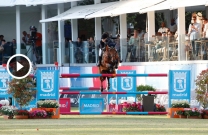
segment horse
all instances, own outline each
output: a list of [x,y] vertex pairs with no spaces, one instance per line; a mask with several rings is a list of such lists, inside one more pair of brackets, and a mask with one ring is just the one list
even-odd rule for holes
[[[119,56],[115,48],[113,47],[109,47],[107,44],[104,51],[103,50],[101,65],[99,66],[99,70],[100,74],[116,74],[116,70],[118,67],[120,60]],[[108,83],[108,87],[107,90],[111,89],[110,88],[110,80],[108,79],[113,78],[114,78],[113,76],[109,77],[102,77],[101,75],[100,79],[101,83],[101,92],[103,92],[103,81],[107,79]]]

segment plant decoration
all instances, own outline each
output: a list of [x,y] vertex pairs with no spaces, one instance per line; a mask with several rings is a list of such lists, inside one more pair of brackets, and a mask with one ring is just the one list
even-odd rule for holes
[[200,109],[199,111],[197,108],[189,108],[189,109],[177,111],[177,113],[176,111],[177,115],[183,115],[188,117],[192,116],[196,116],[200,117],[202,113]]
[[0,109],[0,114],[4,115],[11,116],[13,117],[14,115],[14,111],[18,108],[16,108],[12,106],[2,106]]
[[59,103],[55,100],[45,100],[43,101],[38,101],[37,103],[37,107],[40,108],[58,108],[59,107]]
[[30,118],[38,117],[42,118],[46,118],[47,116],[47,112],[44,110],[36,110],[29,113]]
[[[155,92],[157,90],[155,88],[149,85],[141,85],[137,86],[137,91],[151,91]],[[141,94],[138,94],[137,97],[140,102],[142,99],[142,98]],[[151,96],[151,94],[148,94],[148,96]],[[155,97],[156,99],[156,95],[154,95]]]
[[29,112],[26,110],[15,110],[14,113],[14,115],[18,115],[29,116]]
[[186,101],[173,101],[171,105],[171,108],[190,108],[190,106],[188,102]]
[[126,112],[133,112],[142,111],[142,107],[141,103],[138,103],[134,102],[132,103],[123,103],[123,111]]
[[49,118],[53,116],[54,114],[53,110],[52,109],[48,111],[44,110],[37,110],[29,112],[30,119],[31,118],[35,118],[33,117],[42,118]]
[[205,70],[204,70],[198,75],[196,80],[195,81],[196,87],[195,91],[196,95],[196,99],[200,104],[201,102],[201,105],[204,109],[208,107],[208,69],[207,69]]
[[[34,97],[35,93],[36,95],[36,90],[34,90],[35,87],[34,82],[32,78],[28,76],[28,77],[21,79],[17,79],[13,78],[9,83],[8,94],[12,94],[18,104],[19,104],[20,108],[22,108],[22,106],[28,105],[30,101],[32,101]],[[24,61],[18,61],[25,67],[23,68],[17,72],[14,70],[13,70],[13,74],[16,76],[22,76],[26,73],[24,72],[29,72],[27,71],[29,68],[29,63]],[[13,65],[10,65],[12,69],[17,69],[16,68],[16,64],[11,64]]]
[[156,111],[157,112],[166,112],[166,109],[164,105],[156,104],[155,103]]

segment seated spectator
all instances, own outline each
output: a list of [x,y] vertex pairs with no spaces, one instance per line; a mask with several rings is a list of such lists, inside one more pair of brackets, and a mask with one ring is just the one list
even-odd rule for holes
[[90,39],[88,39],[88,47],[89,53],[88,51],[89,57],[89,61],[90,63],[94,63],[95,61],[95,42],[93,38],[94,37],[90,37]]
[[167,32],[167,28],[165,27],[165,23],[163,21],[161,24],[161,28],[159,28],[158,33],[161,33],[162,37],[166,36]]
[[118,52],[120,49],[120,35],[117,35],[116,44],[115,48]]

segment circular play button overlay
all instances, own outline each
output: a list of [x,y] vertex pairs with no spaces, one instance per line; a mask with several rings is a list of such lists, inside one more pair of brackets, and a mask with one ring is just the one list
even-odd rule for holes
[[13,78],[18,79],[22,79],[28,76],[29,76],[30,72],[31,74],[32,65],[28,57],[24,55],[20,54],[15,54],[17,55],[14,55],[10,58],[9,59],[7,63],[7,70],[8,72]]

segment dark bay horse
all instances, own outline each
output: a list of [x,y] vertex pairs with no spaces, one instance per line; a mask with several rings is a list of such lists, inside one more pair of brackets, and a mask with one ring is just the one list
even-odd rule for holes
[[[116,74],[116,70],[118,67],[120,60],[119,56],[116,50],[114,49],[116,48],[110,47],[107,45],[106,46],[104,52],[103,52],[101,64],[99,67],[99,70],[100,74]],[[107,79],[105,78],[107,78],[108,84],[108,91],[110,88],[110,78],[114,78],[115,77],[100,77],[101,85],[101,92],[103,92],[103,81]]]

